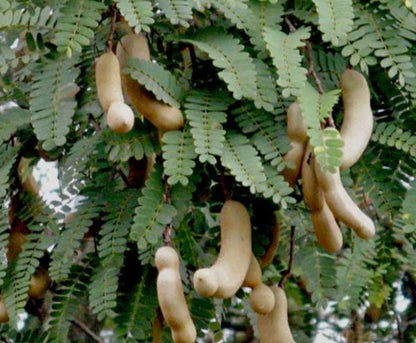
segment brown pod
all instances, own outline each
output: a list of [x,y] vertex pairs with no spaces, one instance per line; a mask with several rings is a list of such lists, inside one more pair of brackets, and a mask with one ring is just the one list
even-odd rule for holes
[[222,298],[228,298],[233,296],[241,286],[246,276],[252,255],[251,250],[251,227],[249,215],[244,205],[237,201],[227,200],[222,207],[220,218],[221,234],[221,246],[219,255],[214,265],[209,268],[200,269],[196,271],[193,278],[195,290],[203,296],[208,297],[212,296]]
[[370,92],[366,80],[362,74],[354,70],[348,69],[342,73],[340,80],[344,110],[344,118],[340,130],[340,134],[344,141],[343,152],[343,159],[341,169],[345,169],[350,167],[356,163],[366,148],[371,137],[373,126],[373,116],[370,101]]
[[26,171],[28,170],[31,160],[24,157],[21,157],[18,164],[18,176],[21,184],[24,190],[25,191],[32,194],[33,195],[38,195],[40,190],[40,187],[38,183],[31,173],[27,174]]
[[28,294],[30,298],[37,299],[43,299],[49,286],[50,282],[50,278],[48,273],[45,269],[41,268],[35,273],[35,274],[31,276]]
[[134,124],[134,114],[130,107],[123,102],[113,102],[110,106],[107,113],[106,120],[107,118],[107,123],[109,127],[112,131],[120,134],[124,134],[128,132],[133,128]]
[[291,148],[282,159],[286,162],[290,162],[291,166],[283,170],[283,175],[286,180],[291,186],[295,185],[298,178],[302,162],[305,147],[307,140],[307,128],[304,122],[300,106],[298,102],[294,102],[289,107],[287,111],[287,127],[288,135],[290,142]]
[[269,314],[257,316],[257,322],[259,337],[261,343],[295,343],[288,323],[287,300],[286,295],[284,290],[276,285],[270,287],[275,297],[275,304],[273,310]]
[[346,191],[342,183],[339,169],[338,167],[335,173],[331,173],[322,169],[318,163],[314,163],[314,168],[320,188],[323,190],[325,199],[330,209],[336,218],[355,231],[358,236],[362,238],[370,238],[374,236],[375,232],[375,226],[372,220],[364,213],[360,209],[351,198]]
[[262,281],[262,274],[260,266],[255,256],[252,254],[249,267],[244,281],[242,286],[252,288],[249,300],[251,306],[253,310],[257,313],[262,314],[266,314],[272,311],[274,304],[274,297],[273,293],[268,286],[265,285]]
[[9,321],[8,311],[7,310],[6,305],[1,296],[0,298],[0,323],[5,323]]
[[190,315],[186,302],[183,290],[179,268],[179,258],[175,250],[171,247],[164,246],[158,249],[155,256],[155,265],[158,270],[157,285],[157,292],[159,304],[164,318],[171,329],[172,336],[174,343],[191,343],[196,341],[196,329]]
[[150,60],[150,55],[146,37],[142,34],[128,34],[121,39],[117,46],[116,53],[119,60],[122,73],[122,83],[125,90],[131,103],[135,108],[139,112],[157,128],[162,131],[167,131],[180,129],[184,125],[184,121],[182,113],[178,108],[170,106],[156,99],[154,95],[123,71],[127,67],[129,58],[136,58],[148,61]]
[[342,233],[334,217],[325,200],[323,192],[319,186],[316,177],[314,169],[315,159],[312,152],[312,148],[310,144],[308,144],[303,161],[301,174],[302,176],[302,191],[305,202],[311,209],[312,213],[312,221],[316,236],[321,246],[329,252],[335,252],[341,249],[343,244],[343,240]]
[[95,74],[97,93],[100,104],[104,112],[107,112],[113,102],[124,102],[121,85],[120,67],[119,62],[116,56],[112,51],[108,51],[98,58],[95,65]]

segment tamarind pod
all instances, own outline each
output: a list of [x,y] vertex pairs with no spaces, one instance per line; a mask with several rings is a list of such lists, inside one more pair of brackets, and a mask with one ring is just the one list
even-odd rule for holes
[[220,215],[221,239],[221,245],[220,252],[216,261],[210,268],[203,268],[196,271],[193,279],[195,290],[201,295],[207,297],[212,296],[222,298],[228,298],[234,295],[241,286],[247,273],[252,255],[251,250],[251,227],[249,215],[244,205],[237,201],[227,200],[222,207]]
[[120,66],[119,62],[116,56],[112,51],[108,51],[98,58],[95,65],[95,74],[97,93],[100,104],[104,112],[107,112],[111,104],[115,102],[123,103],[124,101],[121,85]]
[[5,323],[9,321],[8,311],[7,310],[6,305],[3,299],[1,297],[0,300],[0,323]]
[[244,280],[242,286],[252,288],[252,290],[249,299],[250,304],[252,308],[256,313],[265,314],[271,312],[274,306],[274,296],[272,292],[262,281],[262,274],[260,266],[254,254],[252,254],[248,270]]
[[9,236],[8,238],[7,253],[6,252],[7,259],[9,263],[15,259],[16,259],[22,250],[22,248],[23,244],[27,241],[26,234],[23,233],[19,231],[12,231]]
[[288,323],[287,302],[285,291],[276,285],[270,287],[275,297],[275,302],[273,310],[269,314],[257,316],[257,322],[259,337],[261,343],[295,343]]
[[286,181],[292,186],[294,186],[298,178],[302,162],[302,160],[307,139],[307,129],[304,123],[300,106],[298,102],[294,102],[289,107],[287,111],[287,126],[288,136],[290,141],[291,149],[287,152],[283,158],[284,162],[289,162],[293,165],[284,169],[283,174]]
[[343,244],[343,238],[342,233],[337,223],[333,214],[325,201],[324,201],[322,209],[317,211],[312,212],[312,221],[316,237],[320,245],[326,250],[332,253],[338,251],[342,248]]
[[47,271],[43,269],[39,269],[36,273],[31,276],[30,281],[28,294],[30,298],[37,299],[43,299],[45,295],[50,283],[50,279],[49,275]]
[[344,110],[344,118],[340,130],[340,134],[344,141],[343,152],[343,157],[341,169],[345,169],[350,167],[357,162],[366,148],[371,137],[373,126],[373,116],[370,101],[370,92],[366,80],[362,74],[354,70],[348,69],[342,73],[340,80],[340,87],[342,91],[342,95]]
[[175,343],[191,343],[196,341],[196,329],[192,320],[188,309],[183,291],[179,269],[179,258],[175,250],[171,247],[164,246],[158,249],[155,256],[155,265],[158,270],[157,283],[157,294],[160,307],[163,315],[171,330],[173,339]]
[[120,134],[124,134],[128,132],[133,128],[134,124],[134,114],[130,107],[123,102],[116,101],[116,102],[111,103],[106,116],[108,126],[112,131]]
[[334,174],[322,170],[318,163],[314,163],[314,169],[317,177],[318,183],[324,193],[324,197],[330,209],[336,218],[355,231],[360,238],[370,238],[374,236],[375,232],[375,226],[372,220],[365,214],[361,211],[348,194],[343,186],[340,174],[339,167]]
[[312,222],[316,236],[320,245],[329,252],[335,252],[341,249],[343,244],[343,240],[342,233],[334,217],[325,200],[323,192],[319,186],[315,174],[314,165],[316,162],[312,152],[312,148],[310,144],[308,144],[303,161],[301,174],[302,180],[302,193],[306,204],[311,208],[312,216]]
[[[184,121],[182,113],[178,108],[170,106],[156,99],[154,95],[133,79],[126,73],[122,72],[122,85],[126,92],[131,103],[135,108],[139,112],[157,128],[162,131],[167,131],[179,129],[184,126]],[[149,61],[150,59],[150,54],[146,37],[142,34],[128,34],[123,37],[117,45],[116,53],[120,63],[121,71],[128,65],[128,59],[132,57]]]
[[17,166],[19,180],[23,188],[23,190],[34,195],[38,195],[40,190],[40,187],[38,183],[32,174],[25,175],[25,171],[29,168],[29,166],[31,159],[28,159],[24,157],[21,157],[18,164],[18,168]]
[[152,324],[153,342],[154,343],[163,343],[162,340],[162,336],[163,326],[161,318],[161,314],[159,314],[159,311],[158,311],[155,316]]

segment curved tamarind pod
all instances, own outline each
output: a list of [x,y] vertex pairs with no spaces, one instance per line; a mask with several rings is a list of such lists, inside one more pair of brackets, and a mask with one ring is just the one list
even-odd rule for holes
[[123,102],[113,102],[110,106],[107,113],[106,120],[107,118],[107,123],[109,127],[112,131],[117,133],[124,134],[128,132],[133,128],[134,124],[134,114],[130,107]]
[[288,323],[287,302],[285,291],[276,285],[270,287],[275,297],[275,304],[272,312],[266,315],[257,315],[257,321],[258,330],[260,341],[262,343],[295,343]]
[[3,299],[1,297],[0,300],[0,323],[5,323],[9,321],[8,311],[7,310],[6,305]]
[[336,218],[355,231],[358,236],[362,238],[370,238],[374,236],[375,232],[375,226],[372,220],[365,214],[361,211],[348,194],[343,186],[340,174],[339,167],[334,174],[322,170],[318,163],[314,163],[314,169],[317,177],[318,183],[324,193],[324,197],[330,209]]
[[261,314],[266,314],[272,311],[274,304],[274,296],[272,291],[262,281],[262,274],[260,266],[255,256],[252,254],[249,267],[245,278],[243,282],[242,286],[253,288],[249,298],[250,305],[255,312]]
[[27,241],[26,234],[23,233],[19,231],[12,231],[9,236],[8,238],[7,253],[6,252],[7,259],[9,263],[15,259],[16,259],[19,254],[22,250],[22,248],[23,244]]
[[220,216],[221,236],[221,246],[219,255],[215,263],[209,268],[200,269],[195,272],[193,280],[195,289],[201,295],[207,297],[212,296],[222,298],[228,298],[234,295],[241,286],[247,273],[252,255],[251,250],[251,227],[249,215],[244,205],[237,201],[227,200],[223,205]]
[[342,95],[344,110],[344,118],[340,130],[340,134],[344,141],[343,152],[343,159],[341,169],[345,169],[350,167],[357,162],[366,148],[371,137],[373,126],[373,116],[370,101],[370,92],[366,80],[362,74],[354,70],[348,69],[342,73],[340,80],[340,87],[342,91]]
[[171,329],[173,341],[176,343],[191,343],[196,341],[196,329],[192,320],[188,309],[183,291],[179,269],[179,258],[175,250],[171,247],[164,246],[158,249],[155,256],[155,265],[158,270],[157,285],[157,292],[159,304],[164,317]]
[[[122,73],[122,83],[131,103],[135,108],[139,112],[157,128],[162,131],[167,131],[179,129],[184,126],[184,121],[182,113],[178,108],[170,106],[156,99],[154,95],[133,79],[126,73]],[[142,34],[128,34],[121,39],[117,46],[116,53],[120,63],[121,71],[127,66],[128,59],[132,57],[149,61],[150,59],[150,54],[146,37]]]
[[124,101],[121,85],[120,66],[119,62],[114,52],[108,51],[98,58],[95,65],[95,74],[97,93],[100,104],[104,112],[107,112],[113,102],[123,103]]
[[311,208],[312,216],[312,222],[317,239],[321,246],[329,252],[335,252],[341,249],[343,244],[343,238],[342,233],[334,217],[325,200],[323,192],[319,186],[316,177],[314,169],[315,160],[312,152],[312,148],[310,144],[308,144],[303,161],[301,173],[302,181],[302,193],[306,204]]
[[302,160],[307,139],[307,129],[304,123],[299,102],[294,102],[289,107],[287,111],[287,127],[288,135],[290,142],[291,148],[282,159],[286,162],[291,162],[293,168],[285,168],[283,171],[283,175],[286,181],[292,186],[294,186],[298,178],[302,162]]

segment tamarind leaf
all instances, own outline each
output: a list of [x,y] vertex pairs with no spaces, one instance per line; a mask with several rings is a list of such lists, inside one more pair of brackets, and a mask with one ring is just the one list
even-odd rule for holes
[[182,131],[173,131],[165,132],[162,138],[163,144],[162,148],[163,154],[163,161],[164,173],[169,176],[168,181],[169,185],[174,185],[180,182],[184,187],[189,183],[188,176],[192,175],[195,164],[194,160],[196,156],[193,140],[191,134],[187,129]]
[[174,206],[165,203],[164,198],[165,186],[162,180],[162,169],[160,165],[156,164],[154,170],[146,182],[138,199],[138,205],[135,210],[135,214],[130,232],[130,238],[137,243],[139,250],[144,250],[150,247],[154,247],[159,243],[166,225],[171,223],[177,212]]
[[266,176],[264,172],[264,169],[257,151],[249,142],[249,141],[245,136],[238,134],[230,134],[226,136],[223,153],[221,157],[221,162],[223,166],[230,170],[231,174],[235,176],[236,180],[244,186],[249,187],[251,193],[261,193],[265,191],[267,187],[266,184]]
[[124,253],[127,248],[127,240],[133,218],[134,210],[137,204],[136,195],[136,191],[128,189],[122,192],[118,191],[110,195],[111,202],[103,209],[108,213],[102,219],[104,223],[99,233],[100,236],[97,247],[99,259],[99,263],[95,266],[89,287],[89,301],[92,312],[97,315],[98,320],[102,320],[107,317],[112,318],[117,314],[114,311],[116,304],[118,285],[120,270],[124,263]]
[[171,73],[155,62],[147,61],[135,58],[130,58],[128,61],[128,66],[125,70],[130,76],[154,94],[156,98],[172,106],[180,107],[180,103],[184,97],[184,89],[182,86]]
[[310,35],[309,28],[303,27],[288,35],[274,28],[264,28],[263,37],[271,56],[278,75],[277,84],[283,88],[282,94],[285,98],[291,95],[300,95],[300,90],[303,89],[306,81],[307,70],[301,66],[302,57],[298,48],[305,46],[304,40],[308,39]]
[[412,132],[408,130],[404,130],[396,125],[391,123],[376,123],[374,131],[371,140],[379,143],[407,153],[411,156],[416,157],[416,136]]
[[56,31],[54,42],[58,47],[58,52],[65,52],[70,59],[74,55],[74,51],[79,53],[82,51],[82,47],[89,45],[91,40],[94,36],[94,30],[97,26],[101,18],[101,12],[106,9],[104,5],[101,1],[91,0],[82,0],[78,1],[70,1],[66,2],[64,7],[59,10],[59,20],[57,20]]
[[0,201],[6,195],[9,185],[9,174],[16,160],[17,156],[18,149],[17,147],[13,147],[6,149],[2,146],[0,149],[0,160],[2,161],[0,167]]
[[76,216],[70,219],[65,225],[56,241],[56,245],[51,255],[51,259],[52,259],[49,270],[50,275],[53,280],[60,281],[66,279],[70,271],[73,260],[77,250],[80,246],[81,242],[88,230],[93,225],[93,219],[98,217],[102,207],[101,203],[95,203],[87,199],[82,201],[76,212]]
[[277,101],[277,92],[273,78],[273,77],[268,67],[264,62],[257,58],[254,62],[256,70],[256,81],[257,91],[258,95],[254,99],[254,103],[257,108],[262,108],[267,111],[272,112]]
[[414,14],[415,13],[416,15],[416,0],[405,0],[405,6],[412,10]]
[[187,97],[184,105],[185,109],[184,113],[191,127],[190,131],[195,145],[195,151],[199,156],[199,161],[202,163],[207,162],[213,165],[217,164],[215,156],[221,156],[223,149],[223,143],[225,139],[225,130],[221,127],[226,121],[226,111],[232,101],[231,99],[225,97],[218,92],[206,91],[194,91]]
[[348,33],[352,30],[353,26],[354,13],[353,9],[352,0],[313,0],[318,12],[319,18],[319,29],[323,34],[322,39],[325,41],[330,41],[333,45],[338,46],[340,45],[340,40],[346,39]]
[[143,31],[150,32],[150,25],[154,23],[152,6],[152,2],[147,0],[116,0],[115,2],[120,12],[126,20],[128,22],[129,26],[133,28],[136,33]]
[[189,27],[189,21],[192,20],[192,9],[190,1],[184,0],[158,0],[157,5],[161,11],[166,17],[174,25],[180,25],[184,27]]
[[72,265],[67,279],[61,282],[55,291],[52,300],[50,318],[48,322],[48,342],[55,343],[63,343],[70,342],[68,335],[69,334],[70,324],[71,320],[77,316],[80,307],[83,306],[83,298],[78,296],[80,294],[85,294],[87,291],[90,278],[92,272],[91,267],[91,255],[87,255],[82,264],[78,264]]
[[[9,211],[8,205],[7,207],[5,203],[0,203],[1,204],[0,209],[0,251],[6,251],[9,243],[8,238],[10,234],[9,227],[9,222],[8,209]],[[6,263],[2,263],[1,265],[0,263],[0,286],[2,286],[4,282],[4,279],[6,275],[7,265]]]
[[299,98],[300,105],[305,123],[307,127],[307,132],[316,157],[322,168],[331,172],[335,172],[335,169],[341,165],[342,161],[342,150],[343,142],[338,131],[334,128],[328,127],[321,131],[321,122],[331,114],[333,106],[337,103],[340,92],[339,90],[333,90],[323,94],[319,94],[314,87],[308,83],[306,83]]
[[305,278],[307,290],[312,294],[311,299],[313,303],[315,303],[317,308],[325,308],[327,305],[329,300],[334,300],[337,294],[336,287],[336,277],[335,260],[334,256],[324,253],[315,247],[304,247],[296,253],[296,258],[301,268],[303,277]]
[[283,109],[279,107],[274,113],[270,113],[260,110],[255,109],[251,103],[242,103],[238,108],[234,109],[231,113],[234,117],[238,125],[244,134],[248,136],[253,145],[258,149],[266,161],[270,161],[271,165],[276,167],[280,171],[284,168],[283,157],[285,153],[289,150],[289,143],[285,129],[282,123],[285,119],[283,113]]
[[222,29],[212,27],[208,27],[199,30],[194,34],[190,36],[183,36],[178,38],[182,41],[196,45],[200,49],[208,54],[215,66],[222,69],[217,75],[226,82],[228,89],[232,92],[235,99],[240,100],[243,96],[252,99],[256,97],[257,93],[256,88],[256,72],[253,60],[247,52],[243,51],[244,47],[238,39],[227,33]]
[[61,57],[56,60],[44,60],[39,63],[36,68],[32,83],[30,97],[30,110],[32,114],[31,120],[35,134],[42,143],[42,148],[48,151],[65,144],[70,125],[75,112],[76,101],[75,96],[79,89],[74,81],[78,77],[80,70],[75,67],[77,59],[68,59]]
[[0,142],[2,142],[9,139],[12,134],[20,127],[30,122],[30,118],[31,114],[28,110],[23,109],[19,107],[14,107],[6,109],[0,113]]

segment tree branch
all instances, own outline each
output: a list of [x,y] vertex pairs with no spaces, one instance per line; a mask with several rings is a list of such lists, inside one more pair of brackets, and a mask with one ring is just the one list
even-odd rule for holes
[[107,38],[107,49],[108,51],[112,51],[113,49],[113,43],[115,28],[116,21],[117,15],[117,11],[116,4],[114,3],[112,3],[110,7],[110,17],[111,15],[110,29]]
[[71,323],[77,327],[82,331],[89,337],[95,341],[96,342],[103,343],[103,342],[99,336],[95,333],[89,329],[87,325],[75,318],[72,321],[71,319]]
[[226,183],[225,174],[224,170],[221,166],[220,171],[220,183],[223,193],[225,200],[226,201],[230,199],[231,197],[231,195]]
[[[172,246],[173,227],[172,223],[170,223],[166,225],[164,230],[162,234],[163,240],[166,246]],[[167,204],[171,204],[171,192],[170,187],[167,181],[168,176],[164,174],[162,177],[163,180],[165,185],[164,198],[164,202]]]
[[290,241],[289,260],[289,261],[287,270],[283,272],[282,277],[279,283],[279,288],[284,288],[287,280],[288,279],[292,276],[292,272],[294,260],[294,256],[295,238],[295,226],[291,225]]

